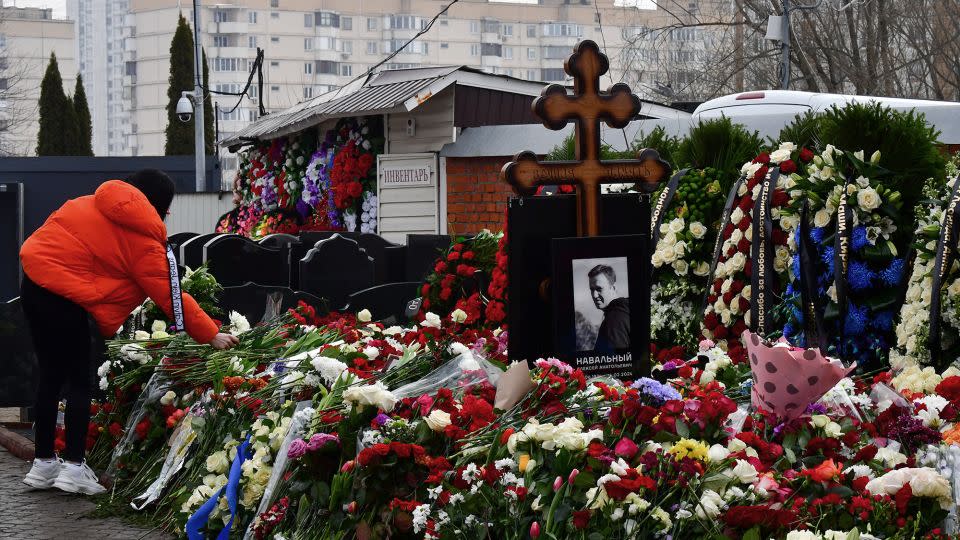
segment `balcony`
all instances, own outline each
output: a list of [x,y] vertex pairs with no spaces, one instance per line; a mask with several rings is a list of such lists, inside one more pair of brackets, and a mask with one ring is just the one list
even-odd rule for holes
[[500,33],[485,33],[487,32],[481,34],[481,43],[502,43],[503,40],[499,34]]
[[250,26],[248,22],[209,22],[207,25],[207,33],[212,34],[247,34]]
[[207,44],[206,48],[208,56],[212,57],[235,58],[250,58],[252,62],[256,55],[254,50],[244,47],[211,47]]

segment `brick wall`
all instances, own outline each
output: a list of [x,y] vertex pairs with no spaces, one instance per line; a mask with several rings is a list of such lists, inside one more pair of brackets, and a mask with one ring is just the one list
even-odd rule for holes
[[485,228],[495,232],[504,230],[507,202],[513,192],[509,186],[499,180],[499,173],[504,164],[511,160],[511,157],[493,157],[459,158],[447,157],[446,162],[447,194],[447,231],[451,234],[474,234]]

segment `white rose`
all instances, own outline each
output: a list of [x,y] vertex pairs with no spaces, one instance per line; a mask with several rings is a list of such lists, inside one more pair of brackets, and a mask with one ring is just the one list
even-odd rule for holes
[[677,260],[672,263],[673,269],[677,275],[686,275],[689,269],[689,266],[687,262],[683,260]]
[[685,227],[685,223],[683,218],[677,218],[673,220],[669,223],[668,230],[673,233],[677,234],[683,231]]
[[880,206],[880,199],[879,195],[874,188],[870,187],[859,190],[857,194],[857,202],[861,209],[868,211],[874,210]]
[[168,390],[160,399],[160,404],[165,406],[169,405],[176,399],[177,395],[174,391]]
[[120,350],[125,359],[132,362],[136,362],[141,365],[145,364],[151,360],[150,355],[144,351],[144,350],[140,345],[134,344],[124,344]]
[[708,453],[708,458],[712,461],[721,461],[725,459],[729,456],[730,452],[727,448],[719,444],[714,444],[709,448]]
[[747,461],[740,459],[738,459],[735,466],[732,471],[733,476],[740,482],[744,484],[751,484],[757,481],[758,477],[758,473],[754,466]]
[[698,518],[705,520],[711,520],[720,514],[721,508],[724,504],[723,498],[715,491],[707,489],[705,490],[698,503],[695,511]]
[[378,357],[380,352],[377,348],[372,346],[369,346],[363,349],[363,354],[368,357],[369,360],[373,360]]
[[435,408],[425,419],[425,423],[430,427],[430,429],[436,432],[442,432],[445,428],[451,424],[451,417],[449,413]]
[[363,309],[357,313],[357,320],[364,323],[372,321],[372,316],[371,312],[367,309]]
[[831,213],[825,208],[824,208],[817,211],[814,217],[814,225],[817,227],[823,227],[827,226],[830,222],[831,218]]
[[690,223],[689,229],[694,238],[699,239],[703,238],[707,231],[707,228],[700,222],[695,221]]
[[440,316],[432,312],[428,312],[425,316],[425,320],[420,323],[423,327],[441,328],[441,321]]
[[777,150],[776,150],[770,154],[770,161],[773,163],[780,163],[789,159],[791,154],[791,150],[782,148]]
[[221,450],[207,457],[206,462],[206,467],[209,472],[216,474],[221,474],[226,472],[230,466],[230,462],[225,452]]
[[665,263],[671,263],[677,259],[677,255],[676,251],[673,246],[668,246],[661,250],[661,254],[662,258]]
[[344,401],[348,402],[354,405],[370,405],[375,406],[385,411],[391,411],[396,403],[397,399],[386,387],[382,382],[378,381],[375,384],[349,388],[342,393]]
[[151,334],[150,335],[150,339],[163,339],[169,337],[168,333],[164,331],[156,331]]
[[137,340],[149,340],[150,338],[150,333],[141,330],[137,330],[134,334],[134,338]]
[[821,540],[820,536],[810,531],[802,530],[804,531],[791,531],[786,535],[786,540]]
[[462,323],[466,321],[467,317],[467,313],[461,309],[457,308],[452,312],[450,316],[451,320],[455,323]]
[[706,262],[700,262],[695,264],[693,271],[694,274],[698,276],[707,276],[710,269],[710,265]]
[[731,212],[730,218],[730,222],[734,225],[738,225],[745,215],[739,206]]
[[662,266],[664,262],[659,250],[653,253],[651,257],[651,262],[653,266],[658,268]]

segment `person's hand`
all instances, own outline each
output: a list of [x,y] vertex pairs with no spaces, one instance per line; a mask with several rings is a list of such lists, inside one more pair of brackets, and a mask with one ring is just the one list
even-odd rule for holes
[[238,344],[239,340],[237,337],[226,333],[218,333],[209,344],[213,347],[221,350],[230,348]]

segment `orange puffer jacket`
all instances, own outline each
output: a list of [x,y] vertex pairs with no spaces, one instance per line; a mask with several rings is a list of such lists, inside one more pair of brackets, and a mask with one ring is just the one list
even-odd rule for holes
[[[118,180],[110,180],[101,185],[93,195],[70,200],[54,213],[24,243],[20,252],[21,263],[27,276],[38,285],[81,306],[94,317],[103,336],[113,336],[133,309],[149,297],[172,319],[168,261],[166,255],[166,229],[157,212],[143,193],[133,186]],[[183,293],[184,322],[189,335],[199,343],[209,343],[218,332],[217,326],[190,295]]]

